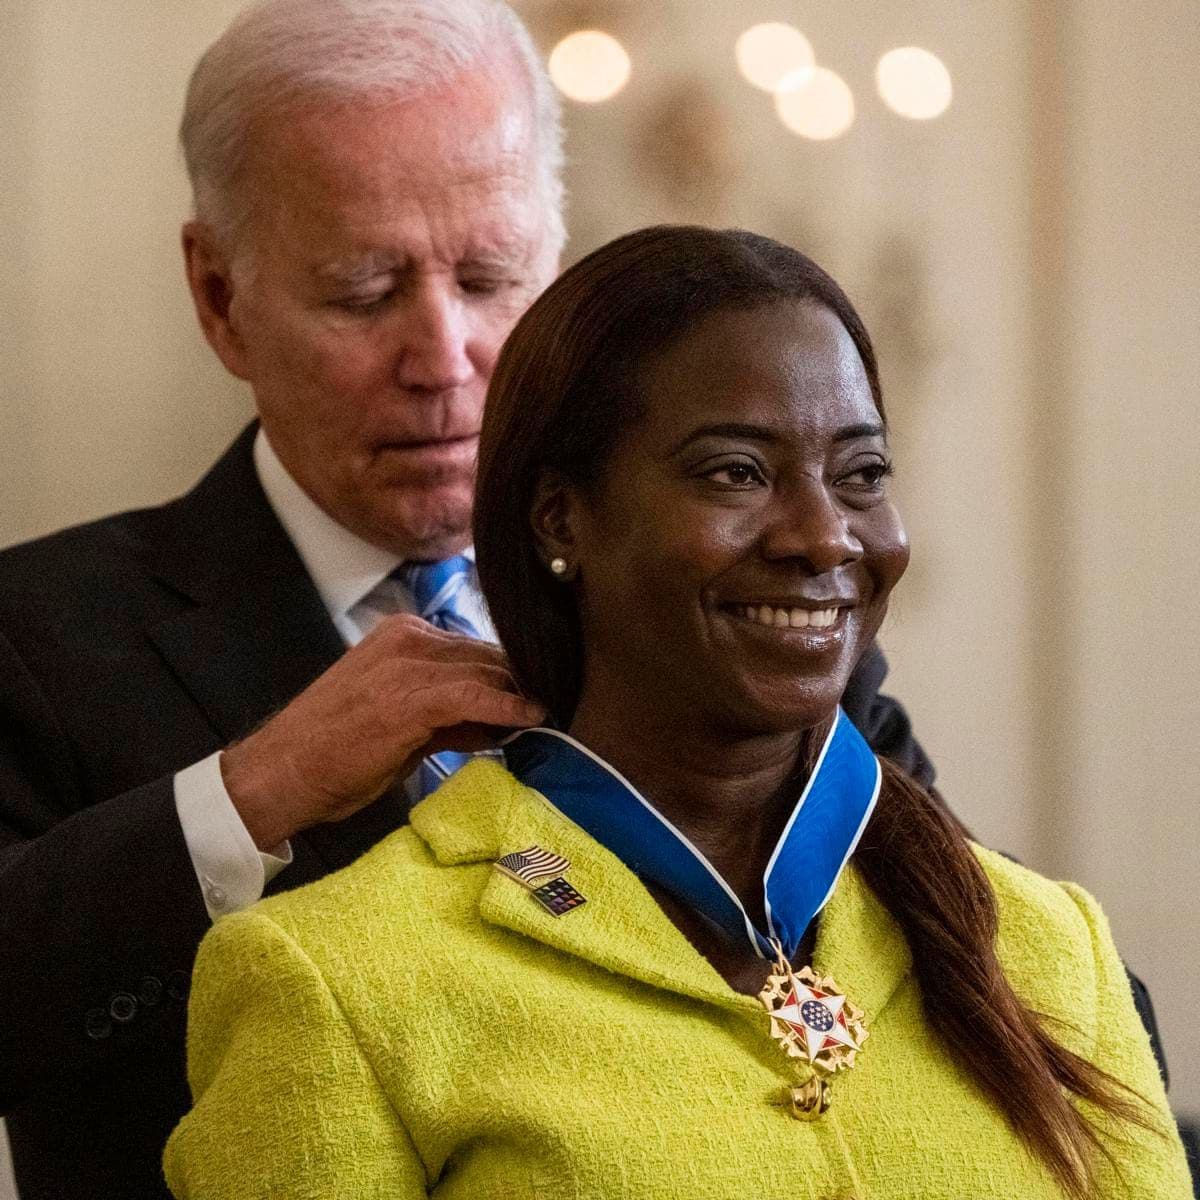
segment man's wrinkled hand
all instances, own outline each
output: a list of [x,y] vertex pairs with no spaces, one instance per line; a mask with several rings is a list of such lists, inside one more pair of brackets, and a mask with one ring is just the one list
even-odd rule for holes
[[226,789],[257,846],[265,850],[316,824],[344,819],[380,796],[396,778],[410,774],[425,754],[442,749],[476,750],[491,746],[505,730],[539,724],[546,716],[543,707],[519,695],[502,650],[495,645],[440,630],[414,615],[391,616],[261,728],[223,752],[220,763]]

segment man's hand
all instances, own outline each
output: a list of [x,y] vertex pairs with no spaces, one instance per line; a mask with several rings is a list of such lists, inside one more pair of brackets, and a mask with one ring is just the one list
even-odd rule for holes
[[221,754],[221,768],[226,789],[256,845],[265,851],[311,825],[343,819],[377,798],[395,779],[411,772],[425,754],[443,749],[474,750],[493,744],[498,729],[536,725],[546,717],[543,707],[519,696],[502,651],[495,645],[440,630],[414,615],[390,616],[265,725]]

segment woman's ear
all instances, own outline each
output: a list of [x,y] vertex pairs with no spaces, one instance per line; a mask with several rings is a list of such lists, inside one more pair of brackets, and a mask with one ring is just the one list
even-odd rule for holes
[[577,487],[569,482],[558,471],[542,470],[535,485],[530,511],[530,520],[538,552],[544,566],[556,579],[566,582],[574,579],[578,571],[579,561],[582,504]]

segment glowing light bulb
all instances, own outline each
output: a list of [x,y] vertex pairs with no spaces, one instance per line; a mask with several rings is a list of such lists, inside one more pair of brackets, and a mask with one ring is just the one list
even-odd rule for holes
[[775,102],[777,114],[785,126],[793,132],[812,140],[830,140],[838,137],[847,131],[855,119],[855,105],[852,92],[844,80],[832,70],[818,67],[814,69],[806,79],[788,81],[776,94]]
[[918,47],[904,47],[891,50],[882,56],[876,68],[876,82],[879,93],[884,102],[898,114],[911,119],[924,120],[940,116],[948,107],[952,98],[952,83],[948,69],[936,55]]
[[767,92],[773,92],[789,77],[811,74],[815,65],[815,56],[811,45],[805,36],[791,25],[779,22],[768,22],[753,26],[742,33],[735,46],[735,54],[739,69],[748,82]]
[[583,30],[571,34],[561,40],[549,55],[548,68],[552,80],[562,93],[571,99],[586,103],[596,103],[610,99],[624,87],[630,77],[631,65],[629,55],[617,39],[599,30]]

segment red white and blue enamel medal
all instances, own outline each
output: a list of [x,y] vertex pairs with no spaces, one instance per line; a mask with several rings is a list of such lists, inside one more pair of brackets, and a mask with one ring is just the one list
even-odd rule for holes
[[828,1078],[840,1070],[851,1068],[868,1035],[863,1012],[845,996],[830,977],[817,975],[809,966],[793,971],[779,947],[775,968],[758,996],[770,1016],[771,1033],[789,1057],[796,1058],[808,1071],[802,1083],[788,1090],[792,1115],[801,1120],[814,1120],[827,1110],[831,1099]]

